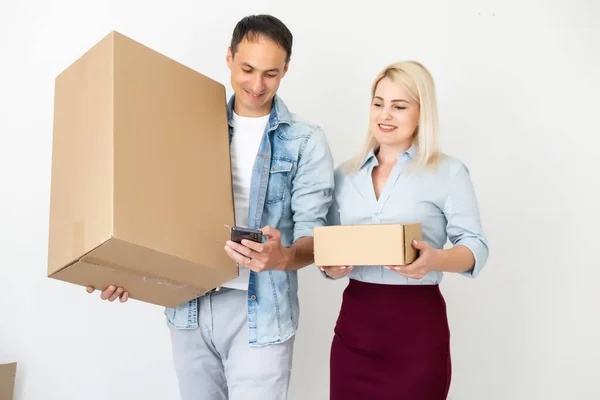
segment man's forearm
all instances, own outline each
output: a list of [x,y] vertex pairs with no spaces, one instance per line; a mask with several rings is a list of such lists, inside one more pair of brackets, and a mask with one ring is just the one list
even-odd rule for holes
[[295,242],[292,246],[286,249],[286,255],[285,270],[298,270],[311,264],[314,262],[314,244],[313,237],[302,237]]

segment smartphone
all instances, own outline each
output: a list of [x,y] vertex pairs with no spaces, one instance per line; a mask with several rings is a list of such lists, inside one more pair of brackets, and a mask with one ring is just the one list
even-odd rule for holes
[[241,244],[242,239],[245,239],[259,243],[262,243],[263,239],[262,231],[249,229],[248,228],[236,227],[234,226],[231,230],[231,240]]

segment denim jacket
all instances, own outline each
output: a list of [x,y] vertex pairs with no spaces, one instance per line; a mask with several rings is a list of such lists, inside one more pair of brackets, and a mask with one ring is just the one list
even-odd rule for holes
[[[267,225],[280,230],[282,246],[288,247],[301,237],[313,236],[313,227],[326,225],[327,213],[331,203],[334,184],[333,159],[323,130],[317,126],[300,121],[289,111],[281,98],[275,96],[268,123],[258,151],[252,172],[249,209],[249,228],[258,229]],[[265,271],[260,273],[250,272],[248,291],[248,309],[249,345],[262,346],[285,341],[294,335],[298,327],[299,311],[297,271]],[[198,327],[198,316],[197,299],[173,308],[166,308],[165,313],[169,324],[178,329],[194,329]],[[230,143],[233,135],[232,118],[235,94],[227,104]]]

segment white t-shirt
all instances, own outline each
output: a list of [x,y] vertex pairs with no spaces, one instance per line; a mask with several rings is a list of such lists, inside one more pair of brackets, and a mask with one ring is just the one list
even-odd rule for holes
[[[238,115],[233,112],[233,136],[230,147],[232,167],[232,173],[235,211],[235,221],[237,226],[248,228],[249,222],[249,203],[251,180],[254,164],[265,129],[269,119],[269,114],[262,117],[243,117]],[[225,287],[246,290],[248,289],[249,273],[249,269],[244,266],[240,266],[238,277],[223,285]]]

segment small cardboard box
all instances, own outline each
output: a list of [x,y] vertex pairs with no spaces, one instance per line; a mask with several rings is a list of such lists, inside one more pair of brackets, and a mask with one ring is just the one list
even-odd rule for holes
[[239,275],[237,266],[222,250],[230,234],[228,226],[234,226],[234,214],[225,89],[223,85],[117,32],[111,32],[71,65],[56,78],[52,158],[48,259],[48,277],[83,286],[91,285],[101,290],[111,284],[123,286],[133,299],[172,308],[199,296]]
[[418,256],[418,252],[412,246],[412,240],[422,240],[421,223],[412,223],[408,224],[383,224],[351,225],[314,227],[314,250],[315,266],[338,266],[349,265],[356,266],[404,265],[412,263]]
[[15,380],[16,375],[17,363],[11,363],[7,364],[0,364],[0,400],[13,400]]

